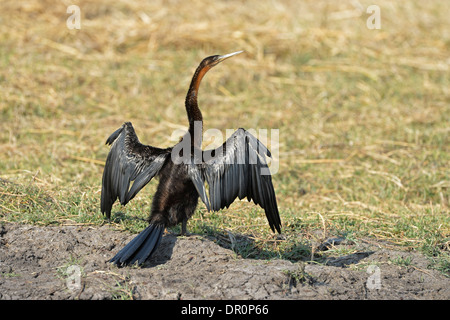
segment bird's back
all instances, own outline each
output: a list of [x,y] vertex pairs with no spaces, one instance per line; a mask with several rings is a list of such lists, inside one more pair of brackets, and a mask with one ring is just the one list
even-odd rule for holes
[[152,208],[152,212],[150,217],[150,221],[163,219],[165,223],[166,227],[176,225],[186,219],[186,213],[193,213],[197,205],[199,196],[192,181],[188,175],[186,165],[182,164],[174,164],[169,158],[167,162],[161,170],[159,174],[159,184],[156,192],[153,198]]

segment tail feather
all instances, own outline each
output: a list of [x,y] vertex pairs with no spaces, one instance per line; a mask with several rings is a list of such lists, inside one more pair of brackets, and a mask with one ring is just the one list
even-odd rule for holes
[[160,235],[159,235],[148,238],[146,242],[144,243],[134,257],[131,263],[132,265],[136,260],[140,264],[147,260],[149,258],[159,245],[159,243],[162,237],[162,231]]
[[147,238],[153,229],[149,227],[147,227],[147,228],[129,242],[125,247],[120,250],[118,254],[109,261],[113,262],[117,261],[119,262],[123,262],[129,259],[139,248],[144,242]]
[[131,265],[138,261],[139,265],[144,263],[155,251],[161,241],[164,230],[164,225],[150,225],[145,229],[132,240],[109,261],[120,266]]

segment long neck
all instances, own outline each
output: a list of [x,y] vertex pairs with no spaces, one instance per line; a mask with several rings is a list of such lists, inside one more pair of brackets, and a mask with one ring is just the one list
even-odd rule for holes
[[209,67],[199,66],[195,72],[190,85],[189,90],[186,97],[185,104],[187,115],[189,122],[189,133],[191,137],[191,145],[201,148],[202,140],[203,118],[201,112],[198,106],[198,100],[197,100],[200,83],[203,77],[209,69]]

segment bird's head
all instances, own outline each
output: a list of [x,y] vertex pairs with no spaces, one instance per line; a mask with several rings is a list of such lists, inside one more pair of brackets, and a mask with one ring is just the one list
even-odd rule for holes
[[229,54],[223,55],[215,55],[207,57],[201,62],[200,66],[209,70],[211,68],[215,66],[221,62],[229,58],[238,54],[242,53],[244,51],[237,51],[239,52],[234,52]]
[[189,91],[188,90],[187,101],[193,97],[196,99],[197,94],[201,80],[208,70],[215,66],[221,62],[235,55],[242,53],[243,51],[236,52],[224,55],[215,55],[204,58],[198,67],[192,79]]

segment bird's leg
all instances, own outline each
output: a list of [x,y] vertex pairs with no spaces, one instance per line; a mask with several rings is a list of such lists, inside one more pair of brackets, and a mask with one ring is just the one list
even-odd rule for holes
[[179,235],[183,236],[187,236],[188,235],[187,232],[187,220],[189,219],[185,218],[182,221],[181,234]]

